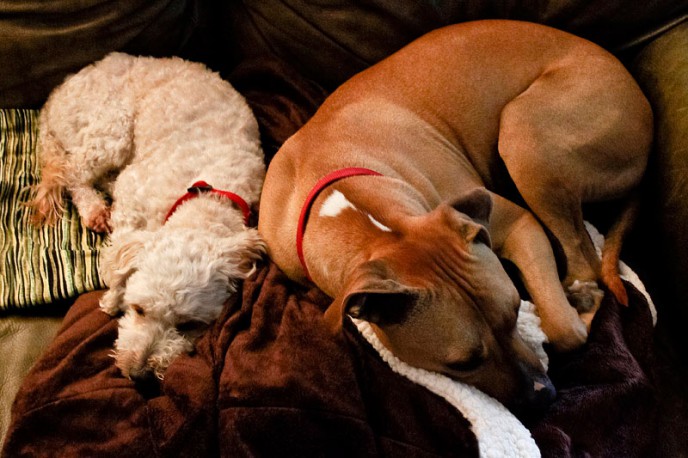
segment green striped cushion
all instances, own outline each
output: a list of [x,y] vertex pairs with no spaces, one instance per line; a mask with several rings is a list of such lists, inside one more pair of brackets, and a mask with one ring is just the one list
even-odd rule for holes
[[6,109],[0,111],[0,226],[0,310],[25,308],[71,298],[88,291],[105,287],[97,272],[99,248],[104,238],[82,227],[75,208],[70,205],[62,220],[53,227],[34,228],[29,221],[30,214],[25,204],[30,196],[30,186],[38,181],[39,177],[36,144],[38,125],[38,111]]

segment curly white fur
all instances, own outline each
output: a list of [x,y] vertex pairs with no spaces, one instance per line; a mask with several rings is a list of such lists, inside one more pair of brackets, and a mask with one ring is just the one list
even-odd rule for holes
[[[111,233],[101,261],[101,274],[110,288],[101,299],[101,309],[113,315],[123,311],[114,357],[123,374],[134,379],[152,374],[160,377],[177,354],[191,350],[195,331],[216,319],[229,296],[236,291],[237,282],[247,276],[266,249],[256,230],[245,228],[242,213],[229,200],[207,193],[183,203],[165,224],[165,215],[191,184],[202,179],[216,188],[231,191],[250,203],[257,204],[265,173],[257,123],[244,99],[229,84],[203,66],[176,58],[157,59],[114,53],[65,80],[50,96],[41,114],[40,146],[43,176],[32,205],[38,221],[54,221],[63,207],[62,195],[68,191],[87,228]],[[103,196],[111,194],[112,207]]]

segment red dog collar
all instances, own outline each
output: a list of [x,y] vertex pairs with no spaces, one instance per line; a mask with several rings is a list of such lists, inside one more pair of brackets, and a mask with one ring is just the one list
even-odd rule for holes
[[307,279],[312,280],[307,267],[303,251],[303,239],[308,216],[311,207],[314,201],[322,190],[334,182],[344,178],[361,175],[378,176],[382,176],[382,174],[366,168],[352,167],[333,171],[322,178],[316,183],[309,193],[302,207],[298,223],[296,237],[296,245],[297,253]]
[[249,224],[250,213],[250,208],[246,201],[238,195],[228,191],[224,191],[215,189],[210,185],[204,181],[199,181],[194,183],[191,187],[187,189],[187,193],[178,199],[170,209],[165,217],[164,222],[166,222],[177,209],[180,205],[189,200],[199,196],[202,193],[210,193],[219,195],[228,199],[237,204],[243,213],[244,223],[247,227]]

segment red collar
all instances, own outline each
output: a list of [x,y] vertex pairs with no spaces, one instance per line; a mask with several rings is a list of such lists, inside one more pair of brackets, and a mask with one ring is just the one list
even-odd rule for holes
[[311,281],[311,278],[306,264],[303,249],[303,239],[309,212],[314,201],[321,191],[328,186],[338,180],[349,177],[358,175],[381,176],[383,175],[367,168],[353,167],[349,167],[333,171],[322,178],[316,183],[307,196],[302,207],[298,223],[296,237],[296,245],[297,253],[306,277]]
[[250,208],[246,201],[238,195],[228,191],[217,190],[204,181],[196,181],[191,187],[187,189],[187,193],[180,197],[173,205],[165,217],[164,222],[166,222],[182,203],[199,196],[202,193],[210,193],[219,195],[228,199],[237,204],[243,213],[244,223],[247,227],[249,224],[250,213]]

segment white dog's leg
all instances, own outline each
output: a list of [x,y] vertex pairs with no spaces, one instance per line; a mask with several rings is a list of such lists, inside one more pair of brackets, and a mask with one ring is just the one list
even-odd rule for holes
[[134,152],[134,133],[135,107],[132,96],[106,84],[83,84],[88,75],[84,74],[82,78],[70,79],[55,94],[46,108],[48,112],[42,117],[47,121],[43,127],[54,133],[59,144],[63,146],[66,156],[65,178],[67,189],[71,195],[85,226],[97,232],[108,232],[112,230],[109,223],[110,212],[108,203],[102,191],[111,188],[111,182],[115,180],[119,172],[130,162]]
[[101,193],[90,185],[81,185],[77,187],[70,187],[69,190],[72,197],[72,201],[77,208],[84,225],[88,228],[96,232],[111,232],[110,219],[110,208]]

